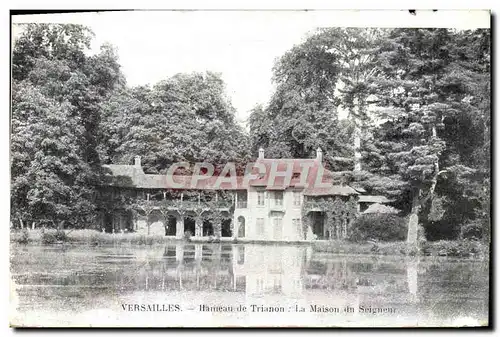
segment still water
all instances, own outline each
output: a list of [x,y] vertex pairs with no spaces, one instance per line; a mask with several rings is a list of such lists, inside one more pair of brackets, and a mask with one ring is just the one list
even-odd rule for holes
[[308,246],[287,246],[172,243],[164,246],[143,247],[139,246],[12,246],[11,263],[11,323],[15,325],[38,326],[342,326],[428,326],[487,325],[489,296],[488,283],[488,262],[445,258],[429,258],[350,256],[315,252]]

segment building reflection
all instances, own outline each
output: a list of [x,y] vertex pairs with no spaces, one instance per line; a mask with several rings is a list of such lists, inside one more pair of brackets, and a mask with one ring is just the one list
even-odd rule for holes
[[278,294],[290,297],[295,297],[303,293],[303,272],[305,268],[305,247],[279,246],[233,245],[233,269],[235,284],[241,283],[245,283],[245,291],[247,296],[257,296],[267,294]]
[[157,254],[136,257],[137,269],[132,268],[121,275],[114,276],[122,279],[121,286],[133,290],[162,290],[232,292],[252,303],[280,301],[291,301],[295,303],[344,306],[358,308],[361,304],[372,305],[381,297],[393,297],[390,301],[397,303],[418,303],[419,260],[390,260],[371,257],[348,256],[314,253],[311,246],[294,246],[199,244],[175,244],[165,246],[160,259]]
[[[62,306],[61,302],[102,298],[125,301],[133,300],[144,303],[154,303],[171,299],[180,303],[197,304],[201,303],[227,305],[275,304],[291,306],[298,304],[308,309],[311,305],[364,307],[395,307],[400,318],[392,316],[387,319],[403,319],[409,325],[431,318],[455,317],[457,313],[463,316],[486,317],[488,306],[488,280],[489,266],[487,262],[461,260],[396,257],[349,256],[314,252],[307,246],[293,246],[205,244],[178,243],[164,246],[97,247],[91,250],[79,247],[26,247],[16,253],[25,255],[28,262],[36,251],[38,260],[31,263],[38,268],[35,272],[26,273],[21,267],[13,273],[21,308],[32,308],[34,303],[40,306]],[[310,313],[314,318],[308,321],[300,314],[284,323],[305,321],[320,325],[338,324],[340,316]],[[343,320],[375,319],[374,315],[355,318],[342,314]],[[272,321],[255,320],[263,325],[272,324],[278,315],[267,315]],[[53,261],[65,261],[56,265]],[[230,317],[222,314],[216,317]],[[362,316],[358,309],[357,315]]]

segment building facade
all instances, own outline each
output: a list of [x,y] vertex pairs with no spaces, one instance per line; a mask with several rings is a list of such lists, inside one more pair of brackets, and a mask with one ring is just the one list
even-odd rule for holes
[[136,157],[134,165],[105,165],[108,174],[106,181],[100,188],[100,197],[107,201],[99,212],[97,227],[108,232],[140,231],[149,234],[163,234],[181,239],[187,235],[200,239],[214,237],[248,240],[281,241],[297,241],[325,239],[342,239],[348,236],[351,224],[360,211],[360,193],[349,186],[334,183],[335,173],[325,169],[322,164],[322,153],[319,148],[315,159],[281,159],[265,158],[264,150],[260,149],[258,158],[251,169],[245,175],[228,178],[223,174],[211,177],[203,176],[165,175],[145,174],[142,168],[140,157]]

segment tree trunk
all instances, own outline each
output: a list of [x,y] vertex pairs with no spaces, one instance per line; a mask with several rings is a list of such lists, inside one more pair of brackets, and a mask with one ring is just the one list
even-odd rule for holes
[[358,172],[361,171],[361,130],[356,120],[355,124],[354,135],[354,157],[355,161],[354,170]]
[[21,227],[22,230],[24,228],[24,224],[22,219],[19,219]]
[[35,228],[35,221],[33,221],[32,224],[32,228],[30,229],[34,230]]
[[416,193],[413,198],[412,202],[412,206],[409,218],[408,224],[408,228],[407,241],[409,244],[416,245],[417,243],[417,238],[419,218],[418,215],[420,207],[419,198],[419,193]]

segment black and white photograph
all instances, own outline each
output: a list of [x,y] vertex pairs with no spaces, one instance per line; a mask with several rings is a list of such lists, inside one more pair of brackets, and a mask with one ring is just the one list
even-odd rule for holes
[[490,327],[492,125],[491,120],[491,13],[487,10],[404,10],[369,11],[331,10],[142,10],[73,12],[36,14],[11,12],[10,69],[10,246],[9,325],[14,328],[33,327],[288,327],[369,328]]

